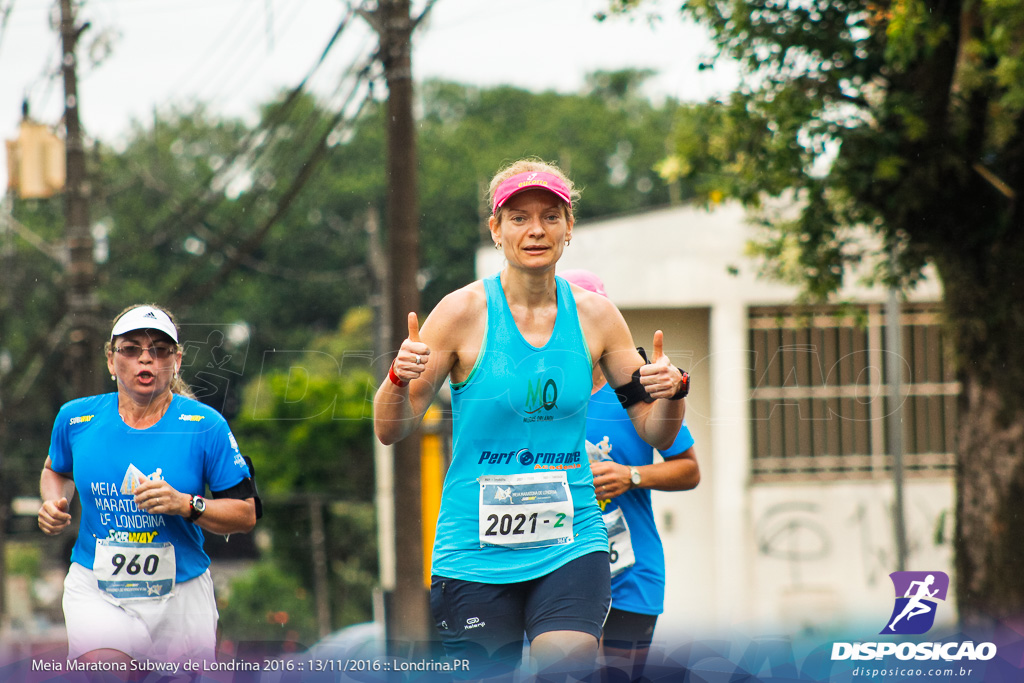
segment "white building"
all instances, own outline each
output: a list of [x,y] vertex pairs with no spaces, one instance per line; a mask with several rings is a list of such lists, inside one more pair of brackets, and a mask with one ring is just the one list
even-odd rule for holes
[[[744,252],[754,230],[736,205],[709,211],[692,207],[678,207],[577,224],[559,268],[586,268],[598,274],[629,324],[637,344],[649,348],[655,329],[664,329],[666,354],[693,377],[686,419],[695,437],[703,481],[693,492],[654,493],[654,505],[668,560],[666,610],[659,623],[659,636],[743,628],[808,632],[859,625],[878,634],[893,607],[894,589],[887,575],[897,569],[892,504],[895,489],[886,448],[887,401],[884,366],[884,289],[850,288],[840,295],[854,306],[797,307],[795,288],[756,277],[756,265]],[[904,504],[908,544],[906,569],[952,571],[953,490],[952,455],[957,385],[943,357],[943,340],[936,313],[942,291],[933,278],[914,292],[902,310],[905,480]],[[476,273],[484,277],[502,268],[502,255],[493,249],[479,249]],[[951,591],[937,621],[950,623],[955,615]]]

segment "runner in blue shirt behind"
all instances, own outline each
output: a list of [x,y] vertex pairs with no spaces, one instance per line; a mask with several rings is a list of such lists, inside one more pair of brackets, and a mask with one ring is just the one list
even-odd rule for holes
[[[663,612],[665,587],[665,557],[652,511],[651,490],[676,491],[694,489],[701,479],[692,436],[684,421],[673,444],[659,451],[665,461],[655,462],[654,449],[639,437],[602,374],[595,371],[587,418],[587,448],[598,498],[609,533],[612,599],[612,605],[603,630],[602,649],[608,663],[628,662],[631,680],[640,680],[658,616]],[[603,281],[587,270],[567,270],[558,274],[575,285],[607,297]]]
[[[62,533],[71,523],[70,502],[77,491],[83,512],[64,587],[63,605],[68,637],[68,659],[106,663],[118,670],[131,671],[132,661],[214,661],[218,615],[209,568],[210,560],[203,549],[203,530],[222,535],[251,531],[257,521],[257,496],[249,467],[222,415],[196,400],[178,373],[182,360],[177,327],[168,311],[152,304],[129,307],[116,318],[106,350],[107,365],[118,391],[67,402],[57,414],[40,482],[42,502],[37,523],[47,536]],[[214,500],[203,498],[208,486]]]

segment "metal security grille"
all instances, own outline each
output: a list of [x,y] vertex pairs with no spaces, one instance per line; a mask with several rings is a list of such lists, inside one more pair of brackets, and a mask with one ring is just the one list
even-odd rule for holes
[[[890,410],[886,373],[883,305],[850,307],[757,307],[750,310],[750,346],[754,360],[751,371],[752,471],[754,482],[888,477],[892,462],[886,450],[887,415]],[[960,389],[949,360],[937,304],[905,304],[901,316],[903,341],[902,366],[904,467],[908,476],[935,475],[952,469],[956,426],[956,402]]]

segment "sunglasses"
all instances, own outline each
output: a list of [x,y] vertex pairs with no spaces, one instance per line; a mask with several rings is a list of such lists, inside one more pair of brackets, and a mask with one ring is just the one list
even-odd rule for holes
[[127,358],[135,359],[140,357],[144,351],[148,351],[151,358],[163,360],[168,358],[177,351],[175,346],[160,346],[144,347],[137,345],[123,345],[113,349]]

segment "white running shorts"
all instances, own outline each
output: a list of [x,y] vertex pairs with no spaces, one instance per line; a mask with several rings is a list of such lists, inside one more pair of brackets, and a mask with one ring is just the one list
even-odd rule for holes
[[63,601],[69,648],[68,658],[73,659],[93,650],[102,649],[118,650],[138,660],[171,661],[215,661],[216,631],[219,614],[215,603],[213,582],[209,570],[195,578],[175,585],[172,594],[162,599],[116,601],[100,589],[92,571],[73,562],[65,580]]

